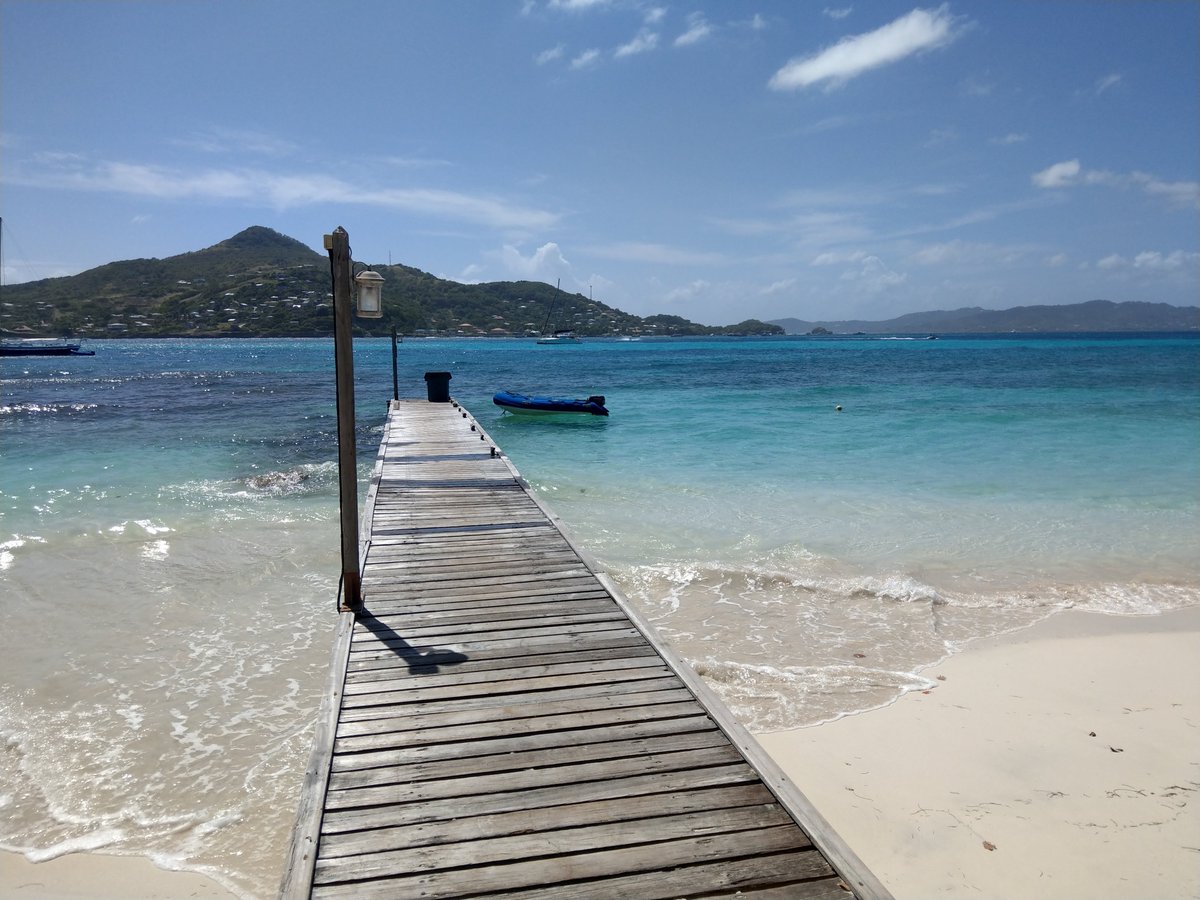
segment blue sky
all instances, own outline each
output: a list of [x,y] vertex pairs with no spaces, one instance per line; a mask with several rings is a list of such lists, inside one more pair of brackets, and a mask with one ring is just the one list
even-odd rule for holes
[[322,235],[340,224],[349,231],[356,260],[403,263],[459,282],[532,279],[561,284],[634,314],[670,313],[712,325],[781,317],[885,319],[911,311],[1109,300],[1200,303],[1200,2],[907,2],[643,2],[639,0],[490,0],[483,2],[208,0],[204,2],[2,0],[0,7],[0,182],[5,284],[79,272],[113,260],[172,255],[208,247],[251,225],[266,225],[321,250]]

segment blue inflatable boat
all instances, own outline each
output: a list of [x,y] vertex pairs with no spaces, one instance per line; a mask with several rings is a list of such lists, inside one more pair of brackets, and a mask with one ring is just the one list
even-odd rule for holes
[[606,399],[602,396],[591,396],[586,399],[572,399],[537,396],[528,396],[507,391],[500,391],[494,395],[493,402],[505,412],[520,415],[586,414],[602,416],[608,416],[609,412],[604,405]]

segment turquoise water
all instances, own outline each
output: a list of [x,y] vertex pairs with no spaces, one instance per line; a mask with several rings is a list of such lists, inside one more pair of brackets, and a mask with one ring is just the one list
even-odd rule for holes
[[[400,396],[424,396],[424,371],[451,370],[451,387],[599,562],[753,729],[806,725],[891,702],[904,691],[929,687],[921,669],[979,637],[1019,628],[1067,607],[1138,616],[1200,602],[1200,343],[1196,337],[1003,337],[926,340],[862,338],[597,341],[557,348],[516,340],[409,340],[399,347]],[[0,846],[40,859],[79,849],[150,856],[162,865],[207,871],[249,898],[274,896],[331,646],[338,561],[336,453],[331,341],[98,341],[92,358],[0,360],[0,589],[6,626],[0,633]],[[392,385],[389,341],[356,341],[359,470],[369,473]],[[575,396],[605,394],[611,418],[555,421],[503,417],[489,399],[497,389]]]

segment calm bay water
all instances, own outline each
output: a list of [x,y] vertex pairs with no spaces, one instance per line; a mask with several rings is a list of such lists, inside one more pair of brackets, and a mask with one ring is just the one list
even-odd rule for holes
[[[1148,614],[1200,601],[1200,339],[1193,337],[1005,337],[922,340],[864,338],[593,342],[559,348],[512,340],[411,340],[400,345],[400,396],[424,396],[423,371],[450,370],[452,394],[471,410],[590,551],[753,729],[806,725],[892,701],[904,691],[929,686],[920,670],[976,638],[1010,630],[1071,607],[1115,614]],[[149,856],[164,866],[205,870],[247,897],[272,897],[277,887],[331,646],[338,561],[336,453],[331,341],[99,341],[94,358],[0,360],[0,741],[0,846],[40,859],[80,849]],[[360,340],[356,345],[360,469],[369,473],[391,389],[390,342]],[[555,423],[502,417],[489,398],[498,389],[576,396],[606,394],[612,417]]]

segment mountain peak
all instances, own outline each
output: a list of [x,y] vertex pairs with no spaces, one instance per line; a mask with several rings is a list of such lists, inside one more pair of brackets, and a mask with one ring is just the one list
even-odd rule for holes
[[264,226],[250,226],[228,239],[219,243],[212,249],[251,250],[261,251],[266,250],[278,250],[290,253],[301,251],[314,252],[308,246],[297,240]]

